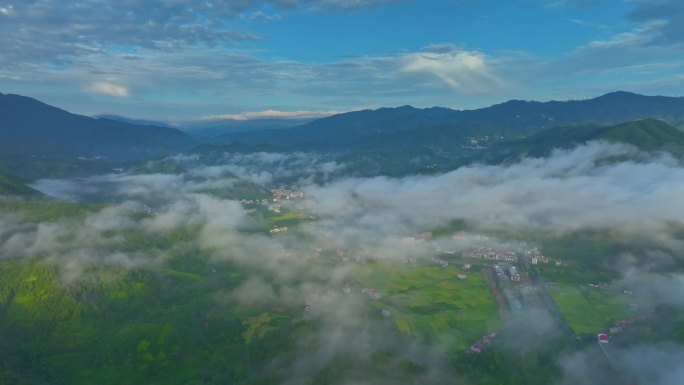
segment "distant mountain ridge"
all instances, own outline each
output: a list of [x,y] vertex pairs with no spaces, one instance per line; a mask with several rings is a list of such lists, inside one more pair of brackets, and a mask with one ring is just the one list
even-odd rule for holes
[[115,161],[150,158],[186,150],[195,145],[196,141],[175,128],[139,125],[106,119],[99,119],[73,114],[25,96],[0,94],[0,154],[8,154],[35,157],[48,157],[62,159],[93,158],[100,157]]
[[219,157],[224,153],[312,151],[343,162],[358,175],[404,175],[410,173],[443,171],[481,156],[498,159],[519,155],[534,155],[548,153],[552,148],[571,146],[595,139],[619,141],[633,144],[645,150],[662,150],[684,155],[684,133],[673,125],[684,123],[684,97],[645,96],[626,92],[614,92],[596,98],[578,101],[561,101],[541,102],[513,100],[482,109],[461,111],[438,107],[422,109],[409,106],[350,112],[319,119],[296,127],[234,133],[211,145],[202,144],[175,128],[140,125],[76,115],[27,97],[0,94],[0,173],[27,180],[41,177],[77,176],[114,168],[110,163],[89,159],[100,157],[115,161],[152,159],[181,152]]
[[184,132],[197,139],[203,141],[214,142],[218,138],[225,135],[230,135],[248,132],[256,132],[268,130],[273,130],[288,129],[306,124],[315,120],[314,118],[258,118],[245,120],[235,119],[227,119],[207,120],[193,121],[182,123],[180,129]]
[[684,155],[684,131],[677,128],[663,121],[655,119],[645,119],[609,126],[588,125],[584,126],[556,127],[544,130],[525,138],[510,142],[501,142],[479,157],[490,162],[497,163],[505,159],[518,158],[525,156],[541,157],[550,155],[551,150],[571,148],[592,141],[600,140],[610,142],[630,144],[644,151],[666,151],[676,156],[680,157]]
[[216,139],[220,142],[227,143],[236,141],[248,144],[270,144],[286,146],[297,145],[340,145],[352,143],[360,138],[399,131],[446,124],[452,121],[455,111],[447,108],[437,107],[422,109],[408,106],[393,108],[382,108],[374,110],[365,110],[349,112],[318,119],[303,125],[283,130],[266,130],[258,132],[227,134]]
[[320,119],[304,125],[284,130],[266,130],[261,132],[229,134],[218,138],[223,144],[236,141],[248,144],[271,144],[285,146],[297,146],[305,148],[322,148],[341,147],[362,141],[367,138],[404,131],[425,129],[435,127],[450,135],[471,136],[503,136],[509,138],[523,137],[550,127],[589,124],[612,125],[640,119],[655,118],[677,125],[684,123],[684,97],[646,96],[628,92],[618,91],[591,99],[575,101],[556,101],[542,102],[514,100],[475,110],[455,110],[439,107],[421,109],[408,106],[350,112]]
[[101,115],[92,116],[96,119],[105,119],[125,123],[133,124],[138,125],[149,126],[164,127],[173,128],[173,126],[167,122],[152,120],[145,119],[131,118],[124,116],[117,115],[111,114],[99,114]]

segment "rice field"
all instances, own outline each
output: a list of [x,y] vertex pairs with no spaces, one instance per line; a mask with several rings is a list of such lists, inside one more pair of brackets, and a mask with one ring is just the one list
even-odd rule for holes
[[592,334],[604,330],[613,325],[614,321],[634,317],[634,313],[629,311],[629,303],[640,301],[618,292],[585,288],[576,284],[559,282],[559,284],[547,289],[558,307],[576,334]]
[[441,267],[419,264],[370,264],[358,270],[355,276],[358,282],[365,287],[374,287],[380,291],[382,298],[374,302],[374,306],[390,310],[397,328],[402,334],[442,341],[447,347],[465,348],[483,335],[500,327],[497,305],[486,283],[479,270],[464,273],[468,276],[464,281],[456,276],[462,272],[458,266]]

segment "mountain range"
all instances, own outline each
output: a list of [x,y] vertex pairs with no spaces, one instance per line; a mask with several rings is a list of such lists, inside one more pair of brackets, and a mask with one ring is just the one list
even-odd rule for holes
[[[578,101],[556,101],[542,102],[514,100],[484,108],[472,110],[455,110],[438,107],[422,109],[407,106],[350,112],[316,120],[307,124],[287,130],[267,130],[255,132],[226,134],[218,138],[218,142],[227,143],[236,141],[248,144],[270,144],[308,149],[321,149],[342,148],[361,143],[376,142],[391,140],[393,136],[424,137],[428,144],[435,135],[445,135],[455,138],[498,136],[511,139],[526,136],[551,127],[588,124],[611,125],[640,119],[655,118],[676,126],[684,125],[684,97],[647,96],[621,91],[607,94],[596,98]],[[425,135],[418,133],[425,130]]]
[[339,114],[291,127],[296,121],[264,120],[242,124],[232,123],[202,128],[203,141],[192,137],[193,126],[186,132],[155,122],[135,120],[120,117],[94,118],[73,114],[24,96],[0,94],[0,173],[19,181],[47,177],[71,177],[111,171],[115,162],[145,160],[183,152],[198,154],[223,153],[313,151],[345,164],[355,175],[403,175],[411,173],[445,171],[473,161],[495,162],[524,155],[541,156],[558,147],[568,147],[596,139],[631,143],[646,151],[663,150],[679,156],[684,155],[684,97],[647,96],[626,92],[614,92],[596,98],[584,100],[539,102],[514,100],[480,109],[462,111],[439,107],[421,109],[408,106],[357,111]]

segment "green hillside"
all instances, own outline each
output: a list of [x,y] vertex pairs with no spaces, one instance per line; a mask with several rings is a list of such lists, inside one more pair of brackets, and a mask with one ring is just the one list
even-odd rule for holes
[[26,185],[21,181],[15,178],[6,175],[0,174],[0,196],[38,196],[42,195],[40,192]]
[[0,153],[33,157],[46,157],[64,159],[96,158],[118,161],[150,158],[186,150],[197,144],[195,140],[178,130],[173,128],[131,124],[107,119],[96,119],[71,113],[24,96],[0,93]]
[[15,155],[0,154],[0,174],[2,174],[26,180],[32,180],[44,178],[67,178],[82,177],[100,174],[104,174],[112,172],[117,166],[115,163],[111,163],[101,160],[67,159],[59,159],[43,157],[27,157]]
[[684,132],[662,121],[654,119],[647,119],[609,127],[598,137],[610,141],[628,143],[634,145],[644,150],[666,150],[675,151],[684,149]]
[[507,158],[525,156],[547,156],[553,149],[564,148],[569,148],[595,140],[600,140],[630,144],[644,151],[667,151],[676,156],[684,155],[684,132],[677,128],[662,121],[654,119],[646,119],[610,126],[599,126],[595,125],[560,127],[548,129],[523,139],[501,143],[478,157],[489,162],[499,162]]

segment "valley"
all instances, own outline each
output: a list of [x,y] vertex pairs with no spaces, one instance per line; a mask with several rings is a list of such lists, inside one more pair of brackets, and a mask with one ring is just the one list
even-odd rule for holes
[[[352,151],[327,150],[307,151],[264,146],[207,144],[176,154],[127,162],[60,160],[46,167],[6,168],[27,178],[6,177],[0,208],[0,355],[10,358],[0,366],[0,384],[334,384],[361,381],[403,384],[443,383],[456,379],[459,383],[500,384],[560,383],[579,374],[567,368],[574,361],[592,378],[582,384],[622,384],[639,376],[622,368],[624,357],[667,344],[681,345],[684,317],[677,298],[678,280],[684,268],[679,252],[684,232],[676,209],[661,209],[662,194],[680,190],[682,132],[660,120],[646,120],[611,126],[581,126],[546,129],[520,139],[470,136],[441,159],[446,147],[411,162],[416,142],[405,135],[433,135],[409,131],[386,146],[394,157],[379,167],[374,147],[354,146]],[[607,344],[597,342],[599,334],[610,340]],[[9,153],[3,158],[22,164]]]
[[684,92],[684,0],[512,0],[499,2],[448,0],[0,0],[0,385],[684,385]]

